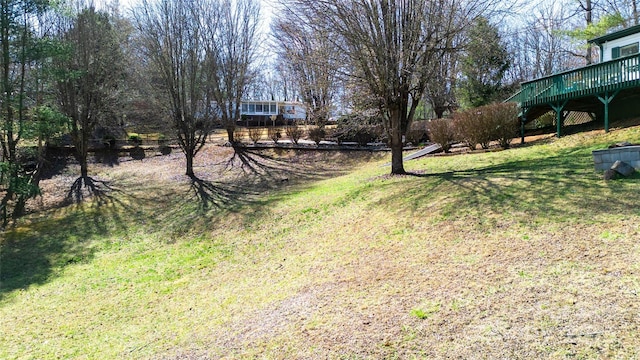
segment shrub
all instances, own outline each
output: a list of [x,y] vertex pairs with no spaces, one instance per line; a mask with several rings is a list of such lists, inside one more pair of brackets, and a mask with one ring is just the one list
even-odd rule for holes
[[294,126],[290,126],[286,127],[285,132],[287,136],[293,143],[297,145],[300,139],[304,133],[304,129],[301,127],[297,125],[292,125]]
[[237,127],[234,129],[233,140],[234,138],[234,143],[240,143],[241,141],[245,136],[245,131],[242,129]]
[[309,138],[317,144],[315,145],[319,145],[320,141],[321,141],[325,138],[326,134],[326,132],[324,128],[319,128],[318,127],[311,129],[309,132]]
[[261,139],[262,135],[262,129],[260,128],[249,128],[248,131],[249,138],[250,138],[254,145]]
[[424,120],[419,121],[414,121],[409,128],[406,133],[406,141],[416,145],[428,141],[428,135],[427,137],[428,129],[428,121]]
[[269,129],[268,127],[268,136],[276,145],[278,142],[278,141],[281,137],[280,131],[279,129],[274,127],[270,127]]
[[172,150],[172,148],[170,146],[166,145],[161,145],[159,148],[160,153],[163,155],[167,155],[171,154]]
[[374,142],[382,138],[382,131],[381,127],[375,126],[364,126],[357,129],[353,135],[353,139],[357,142],[359,146],[365,146],[369,143]]
[[339,129],[340,142],[356,142],[360,146],[365,146],[369,143],[384,140],[383,131],[382,126],[369,125],[361,125],[348,128]]
[[504,148],[508,147],[512,139],[517,135],[518,127],[518,110],[516,105],[512,103],[499,103],[480,107],[457,113],[454,116],[454,125],[456,138],[467,143],[471,149],[475,149],[476,145],[480,144],[483,149],[488,149],[490,142],[495,140],[499,142],[500,146]]
[[355,115],[339,119],[335,132],[340,142],[356,142],[358,145],[363,146],[370,142],[382,141],[386,141],[385,133],[379,119],[374,116]]
[[513,103],[500,103],[500,104],[489,105],[491,112],[491,116],[493,120],[494,140],[497,140],[500,146],[504,149],[508,148],[512,140],[518,135],[519,125],[518,115],[519,111],[517,105]]
[[455,135],[453,123],[452,119],[436,119],[429,121],[428,126],[427,126],[430,139],[435,143],[439,144],[442,148],[445,153],[448,153],[455,139]]
[[140,135],[136,133],[129,133],[128,135],[128,139],[133,145],[137,146],[141,144],[142,143],[142,139]]
[[555,121],[556,121],[556,116],[554,112],[553,111],[549,111],[536,119],[533,123],[535,128],[542,128],[549,127],[553,126]]
[[488,148],[489,142],[491,141],[490,130],[489,131],[490,125],[486,123],[488,119],[486,116],[482,116],[482,112],[480,108],[475,108],[454,114],[454,121],[455,137],[459,140],[466,143],[472,150],[475,149],[477,144],[480,144],[482,148]]
[[145,157],[145,152],[143,148],[139,147],[136,147],[130,150],[130,156],[135,160],[143,160]]
[[106,148],[111,149],[115,149],[116,145],[116,139],[114,136],[110,135],[105,135],[103,138],[103,146]]
[[325,133],[323,137],[326,140],[335,140],[339,146],[343,140],[344,142],[344,134],[339,130],[335,128],[333,129],[324,129]]

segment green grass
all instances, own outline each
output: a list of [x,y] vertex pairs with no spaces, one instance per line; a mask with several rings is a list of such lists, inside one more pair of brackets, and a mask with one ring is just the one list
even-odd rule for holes
[[[581,134],[513,150],[448,157],[431,157],[405,163],[414,176],[388,177],[384,159],[349,163],[349,171],[328,171],[321,162],[270,162],[258,177],[238,168],[214,172],[199,193],[176,171],[177,181],[146,173],[137,166],[99,169],[97,176],[111,179],[118,190],[106,198],[30,216],[5,233],[2,241],[0,305],[0,358],[258,358],[277,359],[300,358],[370,359],[387,358],[633,358],[640,350],[640,323],[637,317],[640,288],[640,177],[605,182],[593,169],[591,151],[618,141],[640,142],[640,128],[634,127],[605,134]],[[159,160],[150,159],[145,167],[161,166]],[[327,160],[338,162],[347,159],[337,155]],[[309,176],[318,167],[324,176]],[[288,176],[286,185],[277,179]]]

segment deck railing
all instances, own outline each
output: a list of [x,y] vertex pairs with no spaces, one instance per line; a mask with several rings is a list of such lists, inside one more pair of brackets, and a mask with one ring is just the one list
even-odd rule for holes
[[512,97],[511,101],[519,102],[524,107],[530,107],[535,105],[552,103],[569,99],[605,93],[609,91],[615,91],[621,89],[640,86],[640,54],[630,56],[580,68],[523,83],[521,91]]

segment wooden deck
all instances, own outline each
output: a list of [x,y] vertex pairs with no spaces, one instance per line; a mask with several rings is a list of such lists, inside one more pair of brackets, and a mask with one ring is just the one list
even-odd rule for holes
[[596,64],[568,71],[523,83],[520,91],[506,101],[517,102],[521,108],[521,119],[524,130],[524,124],[552,110],[556,112],[557,118],[557,135],[560,137],[564,113],[568,111],[580,111],[592,113],[599,118],[603,118],[606,132],[609,127],[609,105],[617,98],[626,98],[640,96],[640,53],[630,56],[602,63]]

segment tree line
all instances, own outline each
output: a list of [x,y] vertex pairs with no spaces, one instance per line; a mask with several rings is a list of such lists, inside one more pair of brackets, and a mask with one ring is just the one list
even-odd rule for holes
[[96,185],[89,176],[87,154],[91,138],[113,136],[127,126],[166,133],[175,138],[186,158],[186,175],[194,178],[193,160],[215,126],[226,129],[230,143],[234,143],[234,132],[243,99],[302,100],[308,107],[308,119],[321,129],[337,109],[383,126],[392,150],[392,174],[403,174],[402,139],[414,119],[428,108],[439,118],[460,108],[470,108],[503,99],[523,81],[591,62],[596,55],[583,40],[617,26],[638,24],[636,0],[570,1],[566,7],[553,2],[529,5],[493,0],[360,0],[340,1],[318,0],[279,0],[272,19],[270,39],[261,32],[261,9],[259,0],[142,0],[124,14],[115,2],[99,9],[91,0],[0,0],[0,148],[0,216],[3,225],[23,212],[27,200],[39,194],[39,184],[47,164],[47,143],[60,134],[68,134],[81,170],[75,187],[90,187]]
[[283,89],[297,88],[299,96],[310,108],[311,120],[321,127],[336,107],[383,125],[391,148],[393,174],[404,174],[402,159],[403,138],[416,116],[425,117],[425,109],[429,107],[437,119],[457,110],[476,107],[503,100],[516,91],[521,82],[593,62],[598,53],[585,41],[602,35],[611,29],[638,24],[637,0],[582,0],[539,2],[535,4],[494,0],[434,0],[430,1],[392,0],[363,0],[341,1],[317,0],[281,0],[278,12],[287,16],[277,16],[272,23],[273,42]]
[[2,0],[0,14],[1,63],[0,100],[1,117],[0,142],[2,149],[0,161],[0,218],[4,227],[11,218],[20,216],[27,200],[39,194],[39,182],[47,165],[46,145],[55,135],[68,134],[75,150],[75,156],[80,166],[79,178],[74,185],[77,189],[96,186],[88,171],[89,142],[101,132],[103,136],[113,136],[132,120],[171,132],[187,158],[185,174],[194,178],[193,161],[214,126],[225,126],[232,142],[235,119],[239,118],[240,104],[250,81],[256,76],[255,62],[260,35],[258,28],[260,9],[258,0],[176,0],[143,1],[124,17],[117,8],[117,2],[111,7],[98,9],[92,1]]

